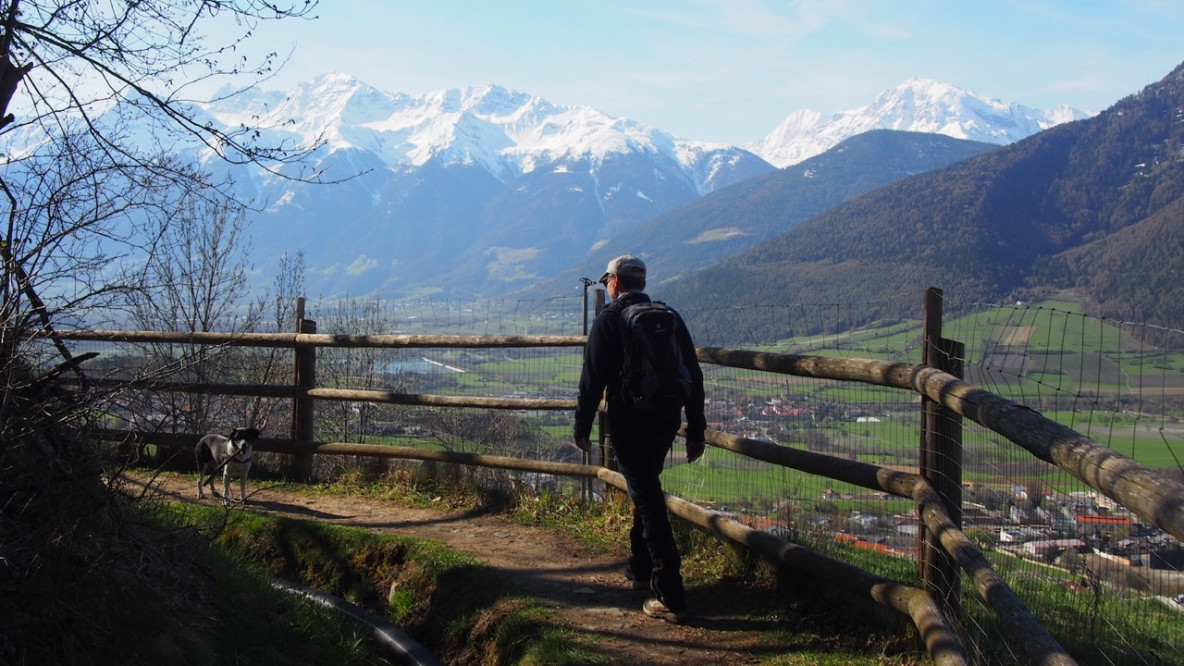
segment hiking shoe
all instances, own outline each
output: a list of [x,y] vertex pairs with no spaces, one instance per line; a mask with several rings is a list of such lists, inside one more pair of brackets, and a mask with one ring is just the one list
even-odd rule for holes
[[650,598],[643,605],[643,612],[650,617],[663,620],[675,624],[679,624],[685,621],[690,617],[690,613],[685,608],[678,611],[673,611],[666,606],[662,601],[656,598]]
[[649,591],[651,588],[649,577],[642,579],[635,576],[630,566],[625,566],[625,576],[630,582],[633,590],[640,590]]

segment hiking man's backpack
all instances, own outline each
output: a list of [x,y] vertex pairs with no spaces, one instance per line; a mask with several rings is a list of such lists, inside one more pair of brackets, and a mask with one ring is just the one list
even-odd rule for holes
[[639,412],[666,409],[679,410],[692,393],[692,377],[684,362],[680,342],[687,335],[683,321],[677,312],[662,302],[653,301],[630,305],[621,310],[624,359],[622,374],[622,398],[633,405]]

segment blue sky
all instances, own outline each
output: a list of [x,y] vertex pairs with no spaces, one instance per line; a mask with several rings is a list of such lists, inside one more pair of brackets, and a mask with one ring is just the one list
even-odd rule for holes
[[911,76],[934,79],[982,94],[1039,108],[1064,104],[1095,112],[1165,76],[1184,59],[1184,9],[1178,0],[807,0],[784,2],[753,0],[419,0],[321,0],[316,21],[287,21],[258,27],[253,46],[294,54],[278,79],[267,86],[282,88],[332,70],[349,73],[384,91],[417,94],[492,82],[565,105],[587,105],[614,116],[624,116],[687,138],[739,144],[761,138],[793,111],[807,107],[827,114],[858,107]]

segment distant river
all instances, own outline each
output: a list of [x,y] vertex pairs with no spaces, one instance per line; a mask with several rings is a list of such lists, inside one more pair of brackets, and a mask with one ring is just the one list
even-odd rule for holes
[[388,374],[409,373],[424,374],[441,373],[465,373],[463,369],[425,358],[418,359],[403,359],[377,364],[376,368],[379,372]]

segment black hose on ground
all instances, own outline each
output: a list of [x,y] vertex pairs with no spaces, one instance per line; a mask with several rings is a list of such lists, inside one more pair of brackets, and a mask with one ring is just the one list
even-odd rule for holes
[[379,616],[355,605],[339,597],[323,593],[309,587],[273,578],[272,587],[289,593],[303,596],[312,601],[336,611],[354,620],[365,624],[371,628],[374,638],[401,663],[410,666],[444,666],[440,660],[408,634]]

